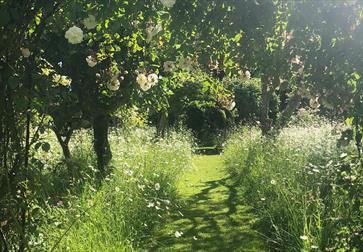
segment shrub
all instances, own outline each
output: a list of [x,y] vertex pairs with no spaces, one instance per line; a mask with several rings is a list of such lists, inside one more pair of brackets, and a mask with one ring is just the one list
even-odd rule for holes
[[[261,99],[261,80],[256,78],[248,80],[243,80],[235,78],[225,80],[226,84],[229,89],[233,91],[235,98],[237,113],[237,122],[241,122],[250,124],[254,122],[259,119]],[[278,95],[274,94],[271,101],[270,106],[270,113],[269,115],[271,119],[276,120],[279,109],[279,100]]]
[[[354,195],[347,189],[343,189],[340,184],[342,180],[352,180],[346,175],[350,173],[356,174],[355,168],[351,167],[352,171],[342,176],[344,169],[339,157],[343,151],[352,151],[351,146],[344,150],[338,148],[336,143],[339,135],[334,126],[328,123],[324,123],[319,126],[310,125],[309,127],[293,126],[282,130],[281,134],[274,138],[267,138],[261,137],[260,131],[255,129],[244,129],[240,132],[235,133],[228,142],[225,152],[225,161],[226,167],[230,174],[238,180],[241,187],[245,192],[246,198],[255,208],[262,221],[262,229],[268,240],[271,248],[280,251],[337,251],[358,251],[357,237],[361,232],[362,225],[358,224],[360,213],[354,212]],[[354,175],[355,183],[362,183],[362,176]],[[348,226],[354,226],[355,234],[347,234]],[[344,244],[339,245],[337,241],[341,243],[355,240],[356,243]],[[355,215],[354,219],[351,215]]]

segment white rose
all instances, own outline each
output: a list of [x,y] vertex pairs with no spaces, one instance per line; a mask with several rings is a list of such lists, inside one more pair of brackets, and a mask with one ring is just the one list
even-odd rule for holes
[[168,8],[171,8],[175,5],[176,1],[177,0],[160,0],[163,5]]
[[148,81],[148,80],[145,74],[138,74],[137,78],[136,79],[137,83],[141,86],[141,85],[145,85]]
[[88,15],[88,17],[83,20],[83,24],[85,25],[87,29],[94,29],[97,25],[96,19],[94,15]]
[[67,30],[65,34],[65,38],[67,39],[69,43],[73,44],[77,44],[82,42],[83,40],[83,32],[80,28],[76,26],[73,26]]
[[72,78],[71,80],[70,78],[66,76],[62,76],[58,74],[54,74],[53,77],[53,81],[58,84],[65,86],[69,86],[72,82]]
[[111,81],[112,82],[110,82],[107,84],[107,88],[112,91],[117,91],[120,87],[120,81],[115,77],[113,77]]
[[31,53],[29,49],[27,48],[22,48],[20,49],[23,56],[23,57],[27,58],[30,57]]
[[229,103],[227,107],[226,105],[226,109],[230,111],[231,111],[235,108],[236,104],[234,101],[230,103]]
[[158,76],[155,74],[149,74],[147,78],[148,78],[148,83],[152,86],[156,85],[158,82]]
[[97,65],[98,62],[97,61],[94,57],[90,56],[87,56],[86,59],[86,61],[89,66],[89,67],[93,67]]
[[173,72],[175,70],[175,66],[174,62],[170,61],[168,61],[164,62],[164,66],[163,64],[164,70],[166,72]]
[[251,73],[247,70],[245,73],[245,77],[248,81],[251,77]]

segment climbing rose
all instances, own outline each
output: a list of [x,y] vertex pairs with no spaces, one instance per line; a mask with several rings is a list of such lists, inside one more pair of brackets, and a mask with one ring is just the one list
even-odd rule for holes
[[29,49],[27,48],[22,48],[20,49],[23,56],[23,57],[27,58],[30,57],[31,53]]
[[245,72],[245,76],[248,81],[251,77],[251,74],[248,70]]
[[225,107],[228,111],[231,111],[235,108],[236,104],[234,101],[230,103]]
[[113,77],[111,81],[111,83],[110,81],[107,85],[107,88],[112,91],[117,91],[120,87],[120,81],[116,78],[118,77]]
[[86,59],[86,61],[89,66],[89,67],[93,67],[97,65],[97,60],[93,57],[91,56],[87,56]]
[[72,82],[72,78],[71,80],[70,78],[66,76],[62,76],[58,74],[54,74],[53,77],[53,81],[58,84],[65,86],[69,86]]
[[176,1],[177,0],[161,0],[161,2],[165,7],[170,8],[171,8],[175,5]]
[[151,85],[148,81],[148,79],[146,75],[144,74],[138,74],[137,78],[136,79],[137,82],[142,90],[145,91],[149,90],[152,86]]
[[83,32],[80,28],[76,26],[73,26],[67,30],[65,34],[65,38],[67,39],[69,43],[74,44],[78,44],[82,42],[83,40]]
[[83,20],[83,24],[85,25],[87,29],[94,29],[97,25],[97,24],[95,16],[91,15],[87,15],[89,16]]
[[152,86],[156,85],[158,82],[158,76],[155,74],[149,74],[147,78],[148,78],[148,83]]
[[170,61],[168,61],[164,62],[164,66],[163,64],[164,70],[166,72],[173,72],[175,70],[175,66],[174,62]]

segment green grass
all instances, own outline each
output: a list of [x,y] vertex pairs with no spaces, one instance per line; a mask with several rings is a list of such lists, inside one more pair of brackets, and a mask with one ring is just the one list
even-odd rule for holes
[[[355,175],[353,184],[348,174],[354,174],[355,164],[343,165],[339,159],[340,153],[353,151],[349,146],[344,149],[337,147],[337,141],[339,134],[336,126],[319,121],[319,125],[301,126],[292,126],[283,130],[279,135],[272,138],[262,137],[260,131],[256,129],[245,129],[234,134],[227,144],[225,151],[226,168],[231,175],[238,179],[240,189],[244,190],[249,203],[254,207],[263,225],[260,230],[264,233],[269,243],[269,248],[280,251],[357,251],[347,243],[358,244],[355,233],[359,234],[359,224],[354,227],[360,210],[354,210],[354,194],[359,186]],[[346,230],[352,230],[350,234]]]
[[94,185],[89,184],[85,186],[82,193],[73,196],[71,200],[65,202],[61,205],[51,205],[47,211],[47,223],[39,228],[41,233],[42,240],[38,240],[33,246],[35,251],[48,250],[54,246],[56,251],[134,251],[142,248],[152,232],[158,225],[162,224],[176,202],[176,184],[182,171],[191,166],[191,142],[189,138],[179,134],[171,133],[164,139],[154,140],[154,131],[138,129],[132,132],[123,132],[119,134],[112,134],[111,143],[113,151],[112,172],[103,182],[99,188]]
[[[158,251],[265,251],[263,241],[252,227],[259,221],[251,212],[250,207],[243,205],[241,196],[232,181],[225,172],[223,165],[224,164],[222,156],[218,155],[206,155],[202,156],[194,156],[193,161],[194,167],[183,177],[178,186],[179,192],[184,201],[177,214],[171,217],[167,225],[154,236],[152,249]],[[180,237],[174,236],[176,232],[181,232],[184,234]]]

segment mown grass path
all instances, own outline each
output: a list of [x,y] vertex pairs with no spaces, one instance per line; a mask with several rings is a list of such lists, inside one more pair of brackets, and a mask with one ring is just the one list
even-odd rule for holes
[[[253,229],[253,225],[258,221],[251,212],[249,207],[241,203],[242,197],[233,185],[233,181],[228,176],[223,169],[223,160],[221,155],[205,155],[203,156],[195,156],[193,161],[194,165],[193,169],[186,174],[178,186],[185,203],[178,215],[174,216],[170,219],[165,227],[156,234],[155,242],[151,251],[265,251],[262,240]],[[180,238],[175,236],[175,231],[184,232]]]

